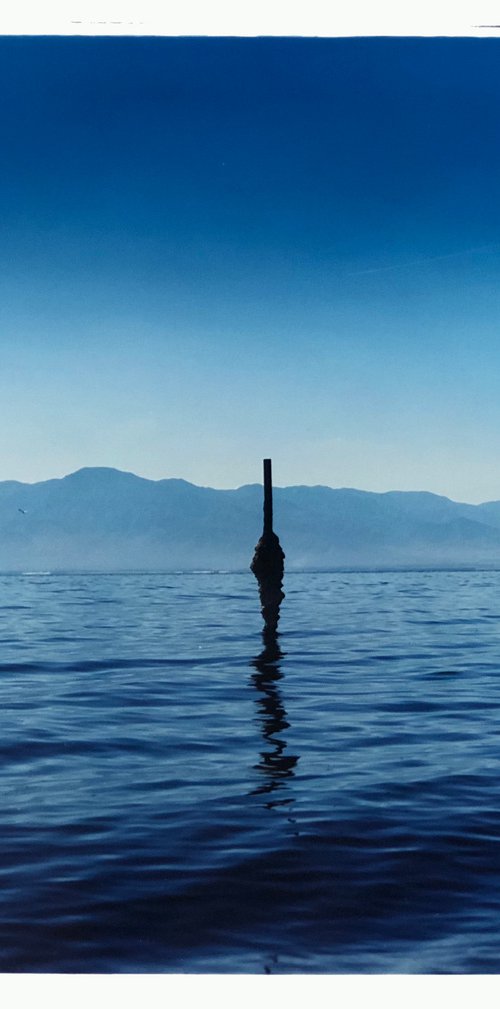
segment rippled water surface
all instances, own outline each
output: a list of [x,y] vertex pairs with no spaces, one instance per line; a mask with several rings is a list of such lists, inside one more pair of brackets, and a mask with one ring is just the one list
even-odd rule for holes
[[263,642],[256,584],[251,574],[127,575],[13,575],[1,577],[0,636],[0,970],[40,972],[314,972],[500,972],[500,571],[419,572],[287,574],[278,642]]

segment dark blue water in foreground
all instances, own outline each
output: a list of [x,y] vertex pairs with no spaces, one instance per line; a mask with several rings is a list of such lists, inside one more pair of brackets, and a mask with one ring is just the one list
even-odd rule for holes
[[6,972],[443,972],[500,972],[500,572],[460,572],[287,574],[278,645],[264,650],[256,586],[251,574],[1,576],[0,623],[0,970]]

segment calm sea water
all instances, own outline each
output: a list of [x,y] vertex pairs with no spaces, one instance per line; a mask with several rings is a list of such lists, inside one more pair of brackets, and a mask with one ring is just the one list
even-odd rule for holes
[[0,641],[0,970],[7,972],[309,972],[487,973],[500,971],[500,571],[409,572],[287,574],[278,641],[263,644],[256,584],[251,574],[17,575],[1,576]]

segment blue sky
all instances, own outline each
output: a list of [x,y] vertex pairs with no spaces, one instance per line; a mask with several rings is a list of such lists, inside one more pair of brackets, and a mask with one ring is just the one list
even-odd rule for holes
[[500,498],[500,126],[500,39],[273,39],[7,38],[0,38],[0,132],[0,479],[38,480],[63,475],[83,465],[110,465],[154,478],[180,476],[200,484],[228,487],[261,480],[261,458],[272,455],[276,484],[315,483],[373,489],[427,489],[469,502]]

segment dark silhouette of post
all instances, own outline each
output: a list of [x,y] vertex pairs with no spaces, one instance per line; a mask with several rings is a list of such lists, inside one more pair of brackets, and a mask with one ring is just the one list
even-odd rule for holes
[[272,473],[270,459],[265,459],[263,463],[264,469],[264,518],[263,533],[256,546],[251,568],[258,581],[262,612],[266,627],[275,631],[279,620],[279,609],[284,596],[282,589],[284,573],[284,561],[285,555],[281,547],[278,536],[273,532]]
[[272,489],[272,468],[270,459],[263,459],[264,483],[264,520],[263,535],[268,537],[272,535],[273,531],[273,512]]

